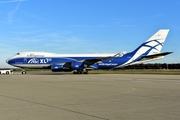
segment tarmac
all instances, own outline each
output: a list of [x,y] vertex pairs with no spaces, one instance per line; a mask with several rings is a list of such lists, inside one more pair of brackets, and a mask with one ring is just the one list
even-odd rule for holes
[[125,74],[99,74],[77,75],[63,75],[0,75],[0,120],[180,120],[180,75],[157,75]]

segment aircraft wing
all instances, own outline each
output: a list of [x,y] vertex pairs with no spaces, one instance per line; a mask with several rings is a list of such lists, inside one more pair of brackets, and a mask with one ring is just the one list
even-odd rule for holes
[[116,57],[114,56],[106,56],[108,57],[103,57],[91,59],[88,59],[81,61],[88,65],[91,65],[97,62],[108,59]]
[[113,58],[117,57],[121,57],[126,54],[126,51],[125,51],[118,53],[112,56],[103,57],[92,59],[87,59],[83,61],[81,61],[88,65],[91,65],[97,62],[104,60]]
[[86,64],[87,65],[91,65],[100,61],[113,58],[117,57],[121,57],[125,54],[127,53],[124,51],[119,53],[118,53],[112,56],[102,57],[91,59],[80,60],[79,62],[82,62]]
[[55,64],[62,65],[64,69],[65,68],[68,68],[66,69],[70,68],[73,62],[81,62],[87,65],[88,66],[89,66],[100,61],[107,59],[114,58],[115,56],[116,55],[112,56],[102,57],[97,58],[87,59],[79,60],[68,58],[64,59],[68,61],[69,62],[56,61]]

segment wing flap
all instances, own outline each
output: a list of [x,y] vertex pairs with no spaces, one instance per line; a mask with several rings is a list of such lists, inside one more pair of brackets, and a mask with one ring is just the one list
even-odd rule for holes
[[92,59],[87,59],[83,61],[81,61],[88,65],[91,65],[100,61],[112,58],[116,57],[114,56],[107,56],[109,57],[104,57]]

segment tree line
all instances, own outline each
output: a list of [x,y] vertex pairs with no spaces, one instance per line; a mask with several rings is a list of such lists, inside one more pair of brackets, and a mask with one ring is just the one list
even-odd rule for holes
[[166,63],[150,63],[146,64],[140,64],[128,66],[127,66],[122,69],[180,69],[180,63],[168,63],[170,64]]

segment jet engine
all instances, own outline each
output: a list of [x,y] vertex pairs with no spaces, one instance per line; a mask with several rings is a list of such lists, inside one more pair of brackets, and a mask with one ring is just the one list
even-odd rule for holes
[[69,72],[73,70],[69,67],[65,65],[67,64],[63,65],[55,64],[51,66],[51,70],[54,72]]
[[85,68],[86,67],[84,63],[82,62],[72,62],[71,66],[73,70],[81,70]]
[[55,65],[57,64],[53,65],[52,64],[51,69],[54,73],[55,72],[63,71],[63,65]]

